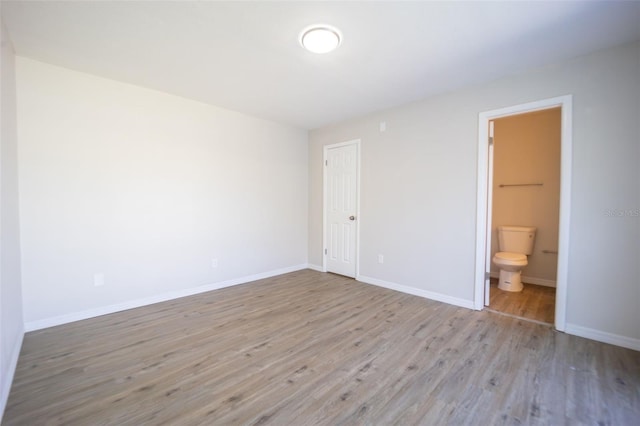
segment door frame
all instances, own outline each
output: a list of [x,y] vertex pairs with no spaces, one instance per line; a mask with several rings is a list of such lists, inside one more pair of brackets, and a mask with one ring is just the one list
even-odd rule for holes
[[356,217],[355,224],[356,230],[355,253],[355,279],[359,276],[360,239],[360,187],[361,155],[361,139],[355,139],[339,143],[324,146],[323,151],[323,161],[322,165],[323,171],[323,216],[322,239],[322,271],[327,273],[327,191],[327,169],[328,153],[330,149],[340,148],[351,145],[356,145],[356,151]]
[[490,208],[489,198],[490,192],[489,184],[493,170],[490,166],[489,149],[489,122],[496,119],[519,114],[553,108],[561,107],[561,154],[558,259],[556,283],[555,328],[559,331],[564,331],[566,326],[566,308],[568,293],[568,271],[570,223],[571,182],[572,170],[572,95],[560,96],[483,112],[479,113],[478,130],[477,196],[475,283],[474,296],[474,308],[481,311],[484,305],[485,291],[485,275],[490,255],[486,250],[491,240],[489,229],[491,225],[491,219],[488,215]]

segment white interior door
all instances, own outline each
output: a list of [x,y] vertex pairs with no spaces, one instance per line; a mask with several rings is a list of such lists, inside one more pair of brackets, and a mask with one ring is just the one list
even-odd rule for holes
[[326,224],[325,229],[325,241],[326,271],[332,272],[350,277],[356,277],[357,240],[358,160],[358,143],[350,143],[326,148],[325,155],[326,188],[325,209]]

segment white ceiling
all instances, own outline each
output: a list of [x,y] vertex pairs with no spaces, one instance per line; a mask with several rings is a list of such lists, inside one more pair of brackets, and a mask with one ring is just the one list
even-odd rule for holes
[[[90,1],[3,1],[2,15],[17,54],[61,66],[174,94],[303,128],[310,129],[406,103],[444,92],[552,63],[600,49],[640,39],[640,2],[318,2]],[[325,23],[338,27],[344,35],[342,46],[331,54],[319,55],[307,52],[298,45],[300,30],[313,23]]]

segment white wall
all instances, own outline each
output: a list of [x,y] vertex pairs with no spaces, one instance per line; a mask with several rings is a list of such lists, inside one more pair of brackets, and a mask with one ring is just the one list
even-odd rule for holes
[[[265,273],[306,266],[307,258],[307,132],[185,99],[17,57],[17,77],[20,190],[24,309],[26,324],[88,310]],[[104,274],[104,286],[93,286],[95,273]],[[212,257],[218,259],[218,268],[211,268]]]
[[[469,304],[473,302],[476,192],[477,126],[480,112],[573,93],[573,175],[567,318],[567,331],[640,348],[640,218],[635,214],[640,204],[640,43],[606,50],[552,66],[444,95],[310,132],[310,177],[309,262],[316,265],[322,265],[322,145],[360,138],[362,142],[362,168],[360,274],[368,278],[458,299]],[[607,211],[627,211],[622,217],[612,217]],[[380,121],[386,121],[387,132],[379,132]],[[377,264],[377,253],[384,254],[384,264]]]
[[0,144],[0,340],[0,421],[7,400],[24,333],[22,305],[20,263],[20,245],[18,203],[17,141],[16,130],[16,112],[15,59],[11,42],[5,29],[4,23],[0,19],[1,29],[1,73],[0,96],[1,102],[0,111],[1,121]]

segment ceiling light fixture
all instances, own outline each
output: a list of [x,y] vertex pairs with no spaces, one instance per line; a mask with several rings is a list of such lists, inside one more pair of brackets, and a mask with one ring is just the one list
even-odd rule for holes
[[303,47],[311,52],[321,54],[330,52],[337,48],[341,44],[342,38],[340,31],[333,27],[326,25],[314,25],[303,30],[300,36],[300,42]]

